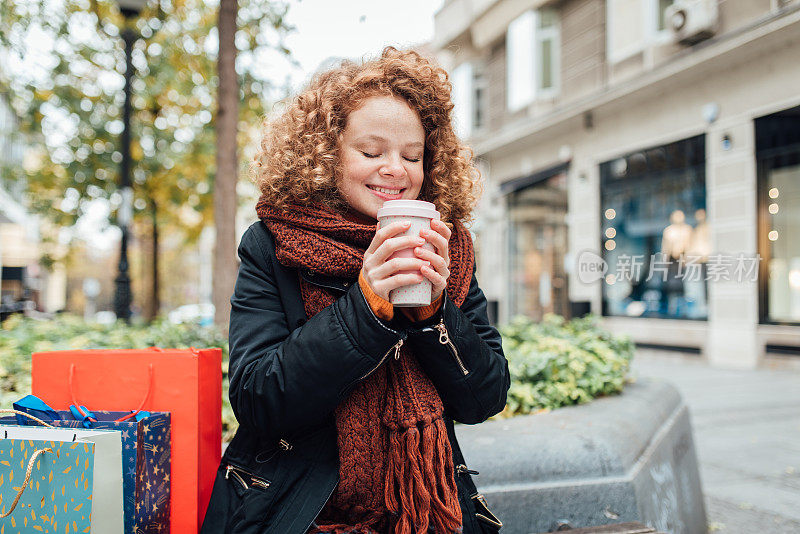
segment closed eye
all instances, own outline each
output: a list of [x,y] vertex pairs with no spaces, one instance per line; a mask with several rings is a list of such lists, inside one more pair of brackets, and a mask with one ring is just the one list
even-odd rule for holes
[[410,162],[415,162],[413,163],[419,162],[421,158],[403,158]]
[[375,154],[372,154],[362,151],[362,153],[365,157],[370,158],[375,158],[379,156]]

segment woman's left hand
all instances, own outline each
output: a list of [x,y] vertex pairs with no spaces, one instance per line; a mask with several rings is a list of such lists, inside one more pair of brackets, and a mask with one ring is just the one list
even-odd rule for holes
[[420,273],[432,283],[432,302],[439,298],[446,286],[450,273],[449,268],[450,262],[448,248],[449,239],[452,233],[445,223],[439,220],[431,219],[431,229],[424,229],[420,230],[420,236],[433,245],[435,252],[427,250],[421,247],[415,247],[414,252],[416,257],[429,261],[431,265],[421,267]]

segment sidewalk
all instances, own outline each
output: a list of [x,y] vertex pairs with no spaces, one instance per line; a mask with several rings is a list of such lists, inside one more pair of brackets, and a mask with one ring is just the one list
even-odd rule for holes
[[795,534],[800,533],[800,371],[763,369],[747,371],[713,369],[694,356],[660,354],[650,351],[640,351],[634,360],[632,376],[651,376],[669,381],[677,387],[689,406],[710,532],[725,534]]

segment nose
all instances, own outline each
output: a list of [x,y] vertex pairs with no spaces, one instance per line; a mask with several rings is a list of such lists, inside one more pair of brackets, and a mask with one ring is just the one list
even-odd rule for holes
[[406,171],[399,154],[388,155],[384,165],[379,170],[379,175],[396,177],[405,175]]

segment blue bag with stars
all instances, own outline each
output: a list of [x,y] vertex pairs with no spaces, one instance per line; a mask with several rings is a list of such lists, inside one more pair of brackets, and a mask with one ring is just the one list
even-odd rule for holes
[[[54,426],[65,427],[119,430],[122,436],[123,502],[125,533],[144,532],[168,533],[170,529],[170,465],[171,421],[169,412],[157,412],[135,411],[128,412],[89,410],[82,406],[70,406],[70,410],[53,410],[37,397],[30,395],[13,404],[15,409],[29,413]],[[0,418],[0,425],[19,424],[31,425],[35,423],[21,416]]]

